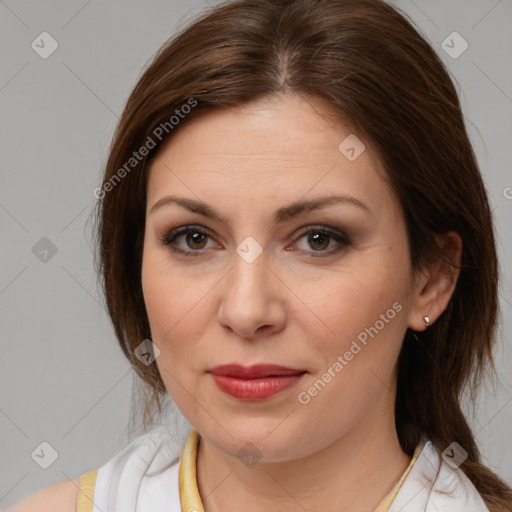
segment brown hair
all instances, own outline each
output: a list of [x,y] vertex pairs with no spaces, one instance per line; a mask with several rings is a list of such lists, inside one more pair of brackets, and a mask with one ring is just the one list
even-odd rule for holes
[[[408,329],[398,363],[398,383],[395,412],[397,432],[402,449],[410,456],[423,433],[442,451],[455,441],[469,453],[462,467],[492,512],[512,510],[512,489],[481,462],[475,439],[461,408],[462,395],[468,385],[473,400],[484,373],[494,369],[492,351],[494,345],[498,302],[498,266],[492,216],[487,195],[466,130],[456,90],[442,62],[405,16],[381,0],[239,0],[211,9],[166,43],[150,63],[131,94],[114,135],[97,210],[98,274],[102,281],[108,311],[123,352],[149,391],[144,409],[144,428],[152,419],[150,407],[160,407],[166,391],[156,365],[145,366],[134,354],[134,348],[151,335],[141,287],[141,264],[145,221],[147,169],[162,142],[187,123],[212,109],[241,106],[251,101],[284,93],[323,99],[342,121],[350,120],[353,127],[376,148],[404,213],[407,226],[413,272],[417,272],[433,256],[439,256],[434,234],[453,230],[460,234],[464,245],[459,277],[448,307],[432,327],[416,336]],[[131,161],[134,150],[147,146],[152,146],[144,157]],[[193,108],[182,109],[177,123],[169,120],[181,106],[194,103]]]

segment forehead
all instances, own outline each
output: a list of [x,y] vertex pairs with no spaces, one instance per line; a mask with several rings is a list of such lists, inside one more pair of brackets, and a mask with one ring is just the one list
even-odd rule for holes
[[378,202],[391,193],[382,167],[368,141],[354,133],[350,126],[334,118],[325,103],[317,99],[306,99],[295,96],[281,96],[249,104],[242,107],[218,110],[205,114],[180,128],[160,149],[149,168],[148,187],[148,208],[163,195],[179,192],[197,196],[206,201],[209,196],[257,205],[260,195],[271,196],[280,201],[295,200],[299,197],[337,192],[358,196],[368,202]]

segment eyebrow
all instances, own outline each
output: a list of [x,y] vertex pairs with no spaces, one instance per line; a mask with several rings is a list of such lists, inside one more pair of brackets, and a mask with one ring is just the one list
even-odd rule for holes
[[[347,204],[355,206],[363,210],[367,213],[373,215],[372,210],[365,203],[354,197],[347,195],[329,196],[295,202],[280,208],[273,213],[273,220],[276,224],[284,222],[292,218],[311,211],[327,206],[337,204]],[[208,218],[220,221],[225,224],[228,224],[228,220],[222,214],[203,202],[181,197],[168,195],[158,200],[151,208],[150,215],[165,205],[176,204],[192,212],[197,213]]]

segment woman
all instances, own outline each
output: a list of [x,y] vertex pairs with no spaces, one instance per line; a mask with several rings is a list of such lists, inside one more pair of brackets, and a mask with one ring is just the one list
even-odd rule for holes
[[[456,91],[439,58],[403,15],[380,0],[239,0],[212,10],[167,43],[146,70],[130,96],[113,141],[102,187],[97,189],[99,265],[109,312],[123,352],[155,396],[144,404],[146,419],[169,396],[192,427],[173,453],[173,430],[167,425],[156,425],[101,467],[58,487],[59,503],[48,501],[48,510],[197,511],[265,510],[388,511],[512,511],[512,490],[481,461],[474,437],[461,409],[460,395],[467,383],[474,389],[492,361],[497,305],[498,268],[489,202],[465,128]],[[12,510],[28,510],[27,501]]]

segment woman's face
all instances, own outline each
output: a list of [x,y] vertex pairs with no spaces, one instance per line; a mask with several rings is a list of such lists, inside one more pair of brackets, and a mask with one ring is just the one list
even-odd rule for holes
[[[142,285],[153,341],[161,352],[156,361],[167,390],[190,423],[220,450],[235,455],[249,442],[257,446],[259,456],[268,461],[290,460],[320,451],[343,436],[367,435],[393,424],[396,362],[412,312],[414,297],[404,216],[367,141],[364,149],[347,127],[319,115],[328,112],[320,101],[286,96],[238,109],[223,110],[205,115],[182,127],[159,152],[151,166],[148,181],[147,210],[142,271]],[[258,380],[213,375],[217,366],[230,364],[246,366],[275,364],[289,368],[295,376],[270,376],[273,371],[262,369],[266,377]],[[319,199],[335,197],[341,199],[322,203]],[[165,197],[179,198],[181,204]]]

